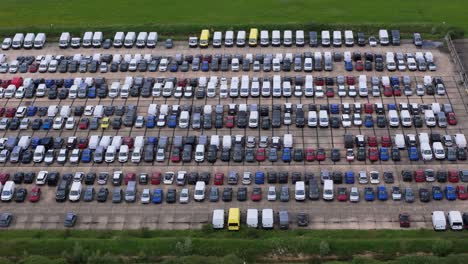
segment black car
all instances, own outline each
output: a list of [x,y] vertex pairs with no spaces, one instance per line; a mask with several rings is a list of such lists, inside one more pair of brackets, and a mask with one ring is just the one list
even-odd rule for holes
[[391,152],[391,156],[393,161],[400,161],[401,159],[400,150],[398,148],[394,147],[392,147]]
[[278,180],[278,176],[277,172],[271,171],[267,173],[267,180],[268,184],[273,184],[277,183]]
[[335,116],[332,116],[330,119],[330,126],[333,128],[340,128],[340,123],[341,123],[339,118]]
[[18,129],[21,121],[19,120],[21,119],[14,117],[16,118],[12,118],[10,123],[9,125],[9,129],[13,131]]
[[112,72],[118,72],[119,68],[119,63],[117,62],[112,62],[110,65],[110,67],[109,71]]
[[439,170],[438,172],[437,170],[436,176],[437,182],[447,182],[447,171],[443,171]]
[[303,212],[299,212],[297,215],[297,225],[300,227],[304,227],[308,226],[309,222],[309,219],[308,214],[307,214]]
[[237,200],[240,201],[246,201],[247,199],[247,188],[245,187],[239,187],[237,193]]
[[428,189],[424,188],[420,188],[419,191],[419,197],[421,202],[429,202],[430,200],[430,194]]
[[341,157],[339,149],[334,149],[336,148],[332,149],[331,154],[331,160],[335,162],[336,162],[340,161]]
[[246,148],[245,155],[245,161],[248,162],[255,162],[255,151],[254,149],[248,148],[247,150]]
[[304,157],[303,149],[297,148],[296,147],[293,151],[293,160],[297,162],[302,162]]
[[216,162],[217,158],[217,146],[215,145],[210,145],[208,148],[207,154],[207,158],[208,162],[212,163]]
[[35,172],[26,172],[24,175],[24,181],[22,181],[26,184],[30,184],[33,183],[34,180],[36,175]]
[[29,149],[25,150],[22,154],[21,161],[21,163],[26,164],[32,163],[31,162],[33,158],[33,152],[30,150]]
[[27,190],[24,188],[18,188],[15,193],[15,199],[14,197],[15,202],[24,202],[27,196]]
[[166,196],[166,202],[169,203],[175,203],[176,201],[177,196],[176,191],[176,189],[168,189]]
[[376,124],[377,122],[377,127],[381,128],[385,128],[386,126],[386,119],[384,115],[377,115]]
[[84,112],[85,107],[83,106],[77,106],[75,107],[73,112],[74,116],[82,116]]
[[402,170],[401,174],[402,176],[403,181],[406,182],[412,182],[413,178],[413,172],[409,170]]
[[222,198],[222,199],[224,202],[228,202],[232,201],[232,199],[233,191],[231,187],[225,187],[223,191]]
[[190,172],[188,175],[187,179],[187,183],[191,185],[195,185],[199,178],[199,176],[198,172]]
[[85,177],[84,183],[87,185],[93,185],[95,181],[96,177],[96,173],[92,172],[89,172]]
[[47,185],[50,186],[56,186],[60,178],[60,173],[58,172],[50,172],[47,177]]
[[100,188],[97,194],[97,201],[100,202],[106,202],[108,197],[109,192],[107,188],[103,187],[101,188]]
[[22,172],[16,172],[13,177],[13,180],[15,184],[21,184],[23,181],[24,177],[24,173]]
[[422,116],[416,115],[414,115],[413,118],[413,123],[416,128],[420,128],[423,127],[423,121],[421,117]]
[[292,184],[294,184],[298,181],[301,181],[302,179],[302,174],[299,172],[292,172],[291,176]]
[[463,148],[459,147],[457,150],[457,156],[458,160],[462,160],[463,161],[467,160],[467,156],[465,148]]
[[58,98],[62,100],[67,99],[68,95],[68,89],[66,88],[61,88],[58,93]]
[[357,152],[357,156],[356,157],[358,161],[365,161],[366,159],[366,149],[363,147],[359,147]]
[[287,184],[288,182],[289,174],[290,173],[282,171],[284,172],[279,172],[278,181],[278,183],[283,184]]
[[111,124],[113,129],[117,130],[121,128],[122,124],[122,118],[120,117],[114,117],[112,120]]
[[394,183],[394,177],[393,172],[387,171],[385,171],[384,174],[384,182],[388,184]]
[[233,153],[233,161],[236,162],[242,162],[243,160],[243,153],[241,148],[240,145],[235,145]]

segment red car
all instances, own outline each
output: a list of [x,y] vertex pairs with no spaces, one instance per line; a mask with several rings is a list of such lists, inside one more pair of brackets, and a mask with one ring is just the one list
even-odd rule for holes
[[347,201],[347,192],[346,187],[340,187],[339,189],[338,187],[338,192],[337,197],[338,201],[345,202]]
[[124,182],[126,186],[127,185],[129,181],[135,181],[136,179],[136,174],[132,172],[130,172],[126,174],[124,178]]
[[234,116],[227,116],[226,121],[226,128],[233,128],[235,123],[235,119]]
[[355,85],[355,78],[352,76],[346,76],[346,81],[347,85]]
[[223,185],[224,179],[224,174],[222,173],[216,173],[214,177],[214,185]]
[[459,182],[458,171],[456,170],[449,170],[448,173],[448,181],[452,183],[457,183]]
[[392,141],[390,137],[388,136],[382,136],[381,139],[381,143],[382,147],[391,147],[392,143]]
[[161,182],[161,173],[159,172],[153,172],[150,180],[151,182],[151,184],[155,185],[159,185]]
[[468,198],[468,194],[466,190],[465,186],[458,185],[456,188],[457,196],[458,194],[458,199],[463,200],[467,200]]
[[314,161],[316,158],[315,150],[311,148],[307,148],[309,149],[306,149],[305,155],[306,157],[306,161]]
[[370,147],[368,150],[369,161],[370,160],[372,162],[378,161],[379,157],[378,149],[375,147]]
[[315,78],[315,85],[319,86],[323,86],[324,84],[324,79],[322,77],[319,77]]
[[174,162],[180,162],[181,158],[181,152],[179,148],[175,147],[174,147],[171,154],[171,161]]
[[1,86],[2,88],[6,88],[11,84],[11,80],[4,80],[1,82]]
[[415,182],[425,182],[425,178],[424,171],[423,169],[416,169],[418,170],[414,171],[414,176]]
[[370,136],[366,139],[368,139],[368,146],[373,147],[377,147],[378,145],[377,138],[374,136]]
[[373,110],[373,105],[371,103],[368,103],[364,104],[364,109],[365,113],[369,114],[373,114],[374,108]]
[[38,70],[38,66],[40,66],[36,63],[32,63],[29,67],[28,71],[31,73],[36,73]]
[[363,71],[364,67],[364,65],[362,61],[363,60],[358,60],[357,62],[356,60],[355,66],[355,70],[358,71]]
[[324,161],[326,158],[326,154],[324,149],[323,148],[319,148],[317,151],[316,160],[319,161]]
[[89,139],[87,138],[79,138],[78,143],[78,148],[80,149],[84,149],[88,147],[88,145]]
[[0,110],[0,117],[3,117],[6,111],[6,108],[5,107],[1,107]]
[[255,202],[257,201],[261,201],[262,197],[262,192],[260,187],[254,187],[251,195],[251,200]]
[[457,120],[455,114],[456,113],[450,112],[452,113],[448,113],[447,120],[449,125],[457,125]]
[[401,89],[398,87],[394,87],[393,90],[393,95],[396,96],[401,96]]
[[327,87],[326,90],[326,96],[329,97],[334,97],[335,92],[334,91],[333,87]]
[[408,213],[400,213],[399,215],[399,219],[400,227],[405,228],[409,228],[410,226],[410,217]]
[[391,87],[384,87],[384,96],[389,97],[391,97],[393,95],[393,91]]
[[79,128],[82,130],[88,129],[89,123],[89,119],[87,118],[82,118],[79,123]]
[[6,110],[5,117],[14,117],[16,113],[16,108],[7,108]]
[[16,87],[17,88],[18,88],[23,85],[23,78],[21,77],[13,77],[11,84],[15,85]]
[[134,145],[134,141],[133,137],[125,137],[123,138],[123,142],[122,144],[126,145],[130,148],[128,149],[133,149]]
[[39,187],[35,186],[37,187],[33,187],[31,193],[29,197],[29,201],[32,202],[38,202],[40,199],[41,194],[41,190],[40,187]]
[[256,160],[260,162],[263,161],[265,161],[266,157],[266,153],[264,148],[258,148],[257,151],[256,156]]
[[10,175],[9,173],[0,173],[0,182],[3,186],[9,179]]

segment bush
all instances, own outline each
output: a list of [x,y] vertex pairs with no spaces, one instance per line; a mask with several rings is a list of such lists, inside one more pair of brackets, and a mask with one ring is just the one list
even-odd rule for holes
[[321,256],[325,256],[329,255],[331,251],[329,243],[326,241],[321,241],[319,247],[319,253]]
[[451,241],[447,240],[436,240],[432,245],[432,251],[435,255],[444,257],[445,256],[452,252],[453,243]]

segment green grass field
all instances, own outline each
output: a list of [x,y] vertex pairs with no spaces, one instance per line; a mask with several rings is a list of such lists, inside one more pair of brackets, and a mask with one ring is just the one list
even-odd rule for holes
[[161,26],[190,25],[201,26],[205,24],[214,26],[247,25],[253,25],[257,24],[270,25],[294,24],[299,25],[311,23],[349,25],[367,25],[372,24],[383,25],[399,23],[408,24],[427,24],[455,26],[468,31],[468,20],[465,15],[468,8],[468,0],[450,0],[446,1],[434,0],[362,0],[358,1],[336,0],[202,0],[195,1],[179,0],[136,0],[132,1],[124,0],[71,0],[2,0],[0,10],[0,32],[9,32],[4,29],[14,30],[35,28],[50,31],[61,29],[81,30],[103,28],[117,29],[120,25],[127,27],[132,26],[138,28],[145,25],[149,31],[152,26],[156,27]]

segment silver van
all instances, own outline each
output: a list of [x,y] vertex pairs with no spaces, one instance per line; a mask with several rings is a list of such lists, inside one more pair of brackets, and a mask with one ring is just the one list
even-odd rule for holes
[[136,198],[136,191],[137,193],[136,186],[136,181],[129,181],[127,185],[127,187],[125,193],[125,201],[128,202],[135,202]]

